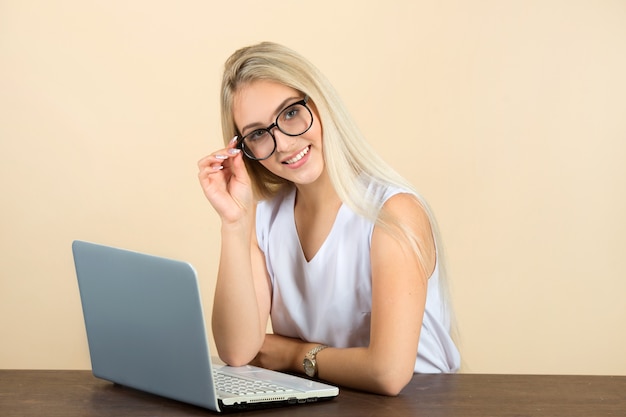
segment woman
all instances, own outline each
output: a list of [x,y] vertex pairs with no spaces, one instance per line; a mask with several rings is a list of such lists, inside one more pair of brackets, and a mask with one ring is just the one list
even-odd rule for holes
[[[437,245],[435,224],[427,206],[411,186],[374,153],[355,126],[330,83],[313,65],[289,48],[267,42],[237,50],[225,63],[221,97],[222,126],[226,146],[199,161],[199,177],[204,193],[221,218],[221,253],[213,310],[213,333],[220,357],[233,367],[250,363],[272,369],[304,373],[342,386],[396,396],[416,372],[455,372],[459,366],[460,356],[449,334],[450,320],[440,285],[444,279],[441,252]],[[273,334],[265,334],[270,316]]]

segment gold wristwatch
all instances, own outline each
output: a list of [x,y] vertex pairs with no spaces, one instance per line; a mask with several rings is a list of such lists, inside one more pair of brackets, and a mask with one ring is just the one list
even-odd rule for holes
[[318,345],[307,353],[303,361],[303,365],[305,374],[310,377],[315,377],[318,372],[316,359],[316,355],[322,350],[329,346],[323,345]]

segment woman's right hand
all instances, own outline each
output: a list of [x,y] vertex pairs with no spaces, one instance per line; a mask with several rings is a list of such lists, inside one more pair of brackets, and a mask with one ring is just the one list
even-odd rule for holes
[[251,182],[245,167],[241,151],[235,147],[237,142],[237,136],[235,136],[224,149],[219,150],[205,157],[198,162],[200,184],[206,197],[225,223],[235,223],[251,212],[253,208],[253,196]]

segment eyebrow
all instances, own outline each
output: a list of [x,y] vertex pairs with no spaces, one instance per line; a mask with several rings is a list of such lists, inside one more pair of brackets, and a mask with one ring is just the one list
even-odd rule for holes
[[[287,107],[290,101],[300,99],[300,97],[296,96],[294,97],[289,97],[279,104],[274,112],[274,118],[283,110]],[[253,122],[243,127],[240,131],[241,134],[247,130],[253,127],[261,126],[266,127],[262,122]]]

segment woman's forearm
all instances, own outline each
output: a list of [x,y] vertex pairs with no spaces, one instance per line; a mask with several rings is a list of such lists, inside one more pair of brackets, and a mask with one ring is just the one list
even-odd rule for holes
[[[389,355],[387,349],[378,349],[370,347],[340,348],[329,347],[317,353],[316,358],[318,373],[317,377],[332,384],[384,395],[395,396],[406,386],[412,377],[415,361],[415,354],[410,354],[407,350],[403,354]],[[308,352],[320,344],[306,342],[296,339],[272,334],[268,334],[259,353],[253,362],[256,365],[275,370],[303,373],[303,361]]]
[[[398,395],[403,388],[409,383],[413,375],[414,359],[410,362],[404,361],[398,358],[377,358],[369,348],[349,348],[341,349],[327,348],[317,354],[318,378],[342,386],[374,393],[391,396]],[[301,353],[302,359],[298,360],[300,369],[302,369],[302,360],[307,352]]]
[[220,260],[218,275],[214,298],[212,322],[213,333],[219,355],[227,364],[236,366],[246,364],[254,358],[262,345],[265,334],[265,324],[261,323],[259,308],[252,269],[251,252],[251,228],[248,224],[222,225],[222,240]]

